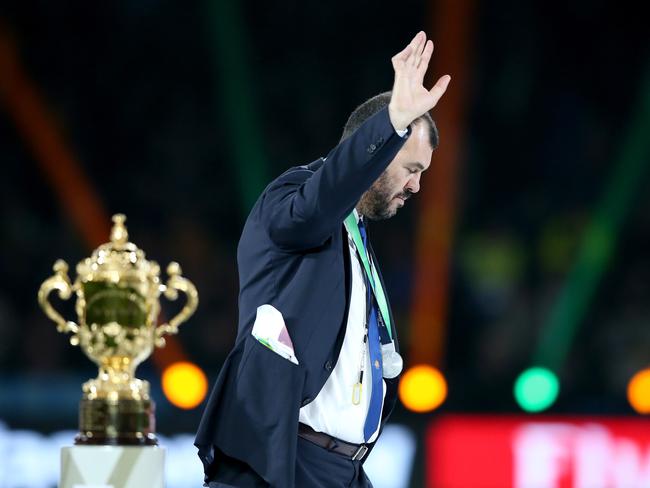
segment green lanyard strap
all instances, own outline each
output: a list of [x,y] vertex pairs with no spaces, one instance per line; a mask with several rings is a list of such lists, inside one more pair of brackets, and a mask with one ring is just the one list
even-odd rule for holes
[[387,303],[382,285],[375,267],[371,267],[368,257],[368,253],[361,237],[356,216],[353,211],[344,221],[347,231],[351,236],[356,247],[372,289],[378,304],[380,312],[386,325],[390,339],[392,340],[392,328]]

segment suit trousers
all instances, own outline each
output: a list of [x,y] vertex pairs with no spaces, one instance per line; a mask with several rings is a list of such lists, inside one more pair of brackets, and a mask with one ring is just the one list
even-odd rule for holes
[[[298,438],[296,462],[295,488],[372,488],[372,485],[365,473],[361,461],[354,461],[339,454],[327,450],[302,438]],[[211,478],[218,481],[210,481],[207,486],[211,488],[266,488],[270,486],[246,464],[238,460],[225,456],[216,469]]]

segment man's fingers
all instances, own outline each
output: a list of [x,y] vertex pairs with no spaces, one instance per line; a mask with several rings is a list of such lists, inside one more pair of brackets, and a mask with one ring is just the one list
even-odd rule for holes
[[423,45],[426,40],[426,35],[421,30],[414,38],[411,43],[413,50],[411,55],[409,59],[409,65],[413,67],[417,67],[422,53]]
[[412,48],[411,44],[409,44],[400,52],[394,56],[393,56],[392,60],[393,62],[400,61],[404,62],[412,52]]
[[434,49],[433,41],[427,39],[426,34],[421,31],[415,36],[404,50],[393,57],[393,65],[395,69],[395,77],[391,102],[392,109],[391,120],[398,127],[407,126],[414,118],[431,109],[436,105],[445,92],[451,79],[449,75],[443,75],[429,91],[423,85],[423,80],[429,65]]
[[392,61],[406,61],[413,52],[418,40],[424,32],[419,32],[409,43],[402,51],[393,56]]
[[414,48],[418,45],[422,43],[423,39],[426,39],[426,35],[423,31],[419,31],[410,42],[409,45],[410,45]]
[[439,79],[429,92],[433,96],[434,100],[434,106],[442,96],[444,94],[451,79],[450,75],[444,75]]
[[430,40],[426,42],[422,55],[419,61],[419,65],[416,67],[418,76],[418,81],[421,83],[423,80],[425,75],[428,68],[428,64],[431,58],[434,48],[433,42]]
[[425,45],[420,58],[420,62],[418,66],[419,69],[423,64],[427,64],[430,59],[432,54],[434,50],[434,46],[433,42],[434,41],[428,40]]

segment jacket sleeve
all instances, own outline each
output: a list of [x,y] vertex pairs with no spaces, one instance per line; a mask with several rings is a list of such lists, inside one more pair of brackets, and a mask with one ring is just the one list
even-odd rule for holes
[[287,173],[273,182],[267,189],[261,200],[260,219],[272,241],[281,248],[299,250],[320,246],[341,224],[357,203],[362,195],[384,171],[401,148],[408,136],[402,137],[397,135],[389,119],[387,107],[365,121],[359,129],[330,152],[325,161],[316,171],[303,168]]

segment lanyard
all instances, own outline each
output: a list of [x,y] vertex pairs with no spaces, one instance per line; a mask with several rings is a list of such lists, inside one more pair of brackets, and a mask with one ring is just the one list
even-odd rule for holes
[[387,304],[383,288],[377,272],[375,268],[370,266],[368,258],[368,254],[361,237],[356,216],[354,210],[344,221],[347,230],[350,234],[361,258],[362,263],[378,305],[381,317],[386,325],[391,342],[392,340],[392,334],[390,318]]

